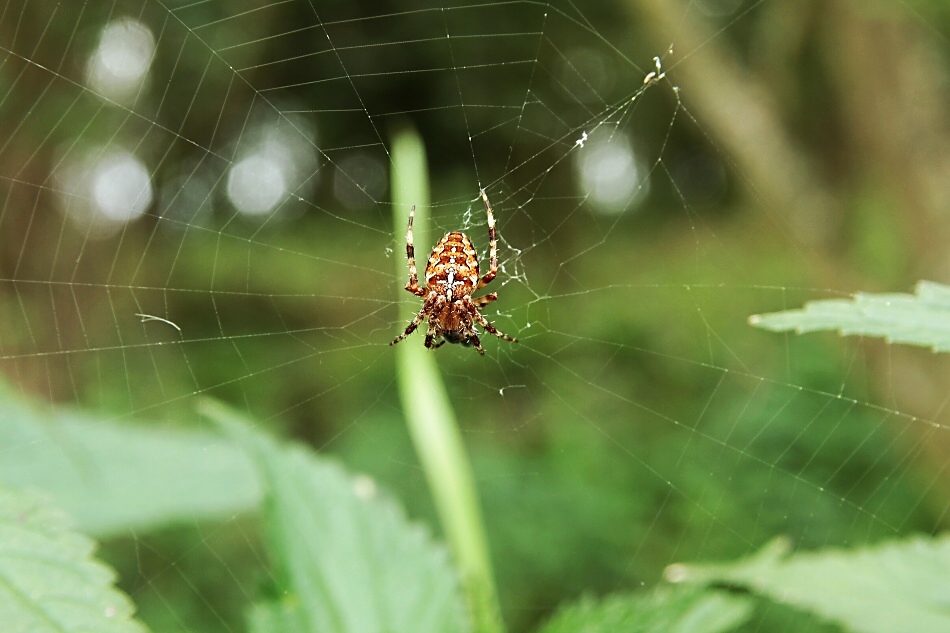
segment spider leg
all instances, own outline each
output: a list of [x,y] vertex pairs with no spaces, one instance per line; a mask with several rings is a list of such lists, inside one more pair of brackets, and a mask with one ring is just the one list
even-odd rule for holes
[[493,301],[497,300],[497,293],[490,293],[490,294],[477,298],[473,299],[473,303],[477,308],[481,308]]
[[429,349],[436,349],[444,345],[446,341],[442,337],[440,332],[437,328],[435,324],[430,321],[430,323],[425,340],[425,347]]
[[475,311],[474,317],[485,330],[494,335],[510,342],[517,343],[517,339],[501,332],[483,316],[479,313]]
[[473,329],[471,336],[470,334],[470,339],[473,345],[480,355],[484,355],[485,352],[480,343],[479,337],[475,334]]
[[[501,332],[478,311],[479,300],[483,301],[483,305],[497,298],[496,292],[477,299],[472,300],[470,296],[465,297],[466,317],[470,326],[473,319],[479,323],[485,330],[494,335],[510,342],[518,342],[517,339]],[[474,340],[478,342],[477,336],[474,336]],[[474,327],[471,328],[474,335]]]
[[421,297],[426,296],[427,292],[426,290],[418,286],[418,278],[416,265],[414,255],[413,232],[413,224],[415,205],[413,205],[410,211],[408,223],[407,234],[406,251],[410,274],[408,283],[405,287],[407,291]]
[[489,270],[478,282],[474,290],[480,289],[493,281],[497,274],[498,265],[497,254],[497,239],[494,215],[485,190],[481,188],[480,193],[486,209],[489,238]]
[[426,313],[426,304],[424,304],[423,308],[419,311],[407,327],[404,332],[395,338],[389,345],[394,345],[407,337],[415,331],[424,318]]
[[481,345],[477,332],[474,326],[474,319],[479,316],[473,302],[470,297],[466,296],[463,302],[465,309],[460,316],[463,322],[467,340],[466,345],[474,346],[480,355],[484,355],[484,350]]

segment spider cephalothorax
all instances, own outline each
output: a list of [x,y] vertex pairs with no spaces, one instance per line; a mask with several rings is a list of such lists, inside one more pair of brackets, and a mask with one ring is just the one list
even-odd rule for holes
[[471,295],[491,282],[497,275],[497,241],[494,216],[486,194],[482,189],[481,196],[486,208],[489,237],[490,270],[480,277],[477,253],[470,240],[464,233],[456,231],[447,233],[434,248],[426,266],[424,288],[419,286],[414,254],[412,225],[414,214],[414,206],[410,211],[407,234],[407,256],[410,274],[406,290],[425,299],[421,309],[403,332],[390,343],[395,344],[410,335],[425,318],[429,322],[424,346],[433,350],[446,342],[475,347],[480,354],[484,354],[474,323],[496,336],[514,343],[518,340],[499,331],[479,312],[480,308],[497,299],[497,293],[492,293],[473,299]]

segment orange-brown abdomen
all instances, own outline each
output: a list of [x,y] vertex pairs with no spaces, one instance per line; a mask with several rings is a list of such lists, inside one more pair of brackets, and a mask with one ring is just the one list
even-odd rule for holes
[[446,234],[435,247],[428,261],[425,274],[427,289],[446,296],[448,300],[454,301],[473,292],[479,280],[479,266],[476,252],[471,241],[464,233],[455,231]]

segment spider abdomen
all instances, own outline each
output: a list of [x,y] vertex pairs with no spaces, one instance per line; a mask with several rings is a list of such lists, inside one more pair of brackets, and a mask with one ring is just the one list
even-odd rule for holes
[[480,277],[477,253],[468,237],[464,233],[456,231],[447,233],[435,247],[429,258],[425,275],[427,290],[434,291],[452,301],[471,294],[475,289]]

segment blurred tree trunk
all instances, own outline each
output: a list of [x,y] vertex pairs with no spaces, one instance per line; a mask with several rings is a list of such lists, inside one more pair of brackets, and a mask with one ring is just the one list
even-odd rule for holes
[[654,40],[658,51],[674,48],[664,69],[673,83],[684,88],[684,101],[689,109],[701,119],[734,160],[756,199],[785,219],[801,244],[818,247],[833,239],[839,225],[838,204],[806,150],[785,127],[775,97],[764,82],[740,61],[721,32],[695,14],[686,2],[663,0],[631,0],[630,6],[640,21],[646,15],[645,30]]
[[[721,30],[683,0],[630,0],[628,6],[658,51],[674,50],[663,59],[667,78],[681,89],[683,103],[734,162],[738,177],[763,213],[786,221],[805,253],[817,284],[834,289],[911,291],[914,281],[923,278],[950,283],[950,144],[948,140],[948,70],[939,50],[938,33],[920,17],[908,15],[903,5],[842,0],[767,3],[739,20],[753,20],[752,53],[747,65],[730,45],[729,35],[737,28]],[[879,391],[883,393],[911,460],[922,454],[930,473],[940,472],[950,458],[950,402],[945,391],[950,379],[950,362],[945,355],[928,357],[919,350],[870,344],[869,350]],[[863,260],[855,254],[860,248],[861,215],[869,200],[872,224],[897,227],[881,240],[867,242],[871,255]],[[796,118],[830,134],[818,134],[809,145],[787,122]],[[944,476],[936,491],[933,498],[950,496],[950,484]],[[892,260],[874,248],[896,248],[902,255]]]
[[[872,11],[861,5],[841,0],[827,3],[822,26],[823,55],[841,111],[856,185],[881,189],[887,204],[882,206],[894,215],[911,261],[906,275],[913,280],[924,278],[950,284],[950,144],[948,140],[948,70],[931,29],[924,21],[902,13],[899,6],[884,6]],[[950,434],[945,432],[950,421],[946,384],[950,384],[950,363],[945,355],[931,355],[900,346],[891,346],[879,355],[883,391],[891,396],[893,407],[906,415],[896,418],[901,426],[911,425],[911,434],[936,472],[940,472],[950,458]],[[937,495],[950,496],[950,483],[945,476],[938,478]],[[878,271],[866,271],[873,278]]]

